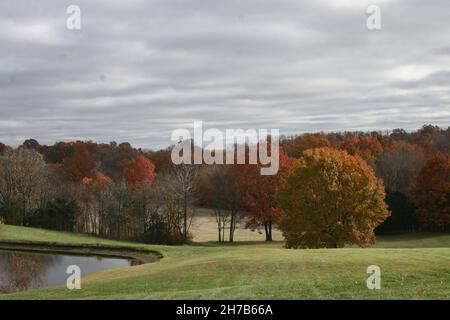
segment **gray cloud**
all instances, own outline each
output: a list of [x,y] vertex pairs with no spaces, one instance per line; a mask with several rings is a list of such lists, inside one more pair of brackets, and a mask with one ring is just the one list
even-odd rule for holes
[[[414,130],[427,122],[447,127],[450,122],[449,88],[450,60],[450,3],[445,0],[424,1],[414,0],[338,0],[280,1],[258,0],[198,0],[60,1],[33,1],[17,0],[0,2],[0,141],[15,145],[32,136],[44,144],[62,140],[87,139],[98,141],[128,141],[139,147],[157,148],[169,145],[171,131],[176,128],[190,126],[194,120],[204,120],[206,126],[220,128],[280,128],[283,134],[311,131],[392,129],[398,127]],[[377,3],[382,9],[382,31],[366,30],[366,6]],[[66,30],[66,7],[74,2],[82,11],[82,31]]]

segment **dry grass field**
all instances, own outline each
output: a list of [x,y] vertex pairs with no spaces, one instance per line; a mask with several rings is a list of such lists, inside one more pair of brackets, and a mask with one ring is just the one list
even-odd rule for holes
[[[218,238],[217,224],[213,210],[204,208],[198,208],[193,219],[190,230],[192,234],[194,242],[216,242]],[[245,222],[241,218],[236,227],[234,239],[237,242],[265,241],[265,237],[264,230],[256,231],[252,231],[248,229],[245,229]],[[280,231],[275,228],[273,231],[273,241],[283,241],[284,239]],[[228,240],[229,231],[227,228],[225,239]]]

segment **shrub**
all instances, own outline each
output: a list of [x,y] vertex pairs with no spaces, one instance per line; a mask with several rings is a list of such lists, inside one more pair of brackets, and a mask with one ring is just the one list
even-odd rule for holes
[[145,243],[152,244],[171,244],[173,243],[171,234],[168,230],[167,225],[163,222],[158,222],[150,225],[147,229],[142,235],[139,240]]
[[78,207],[75,201],[69,200],[62,198],[58,198],[48,202],[43,208],[37,209],[33,211],[31,215],[27,218],[26,225],[32,227],[44,228],[53,230],[64,231],[74,231],[75,218],[78,210]]
[[147,225],[146,229],[142,235],[137,239],[144,243],[153,244],[177,245],[190,242],[191,238],[190,234],[188,234],[187,239],[184,239],[183,235],[177,230],[175,228],[171,229],[166,222],[162,221],[157,221]]

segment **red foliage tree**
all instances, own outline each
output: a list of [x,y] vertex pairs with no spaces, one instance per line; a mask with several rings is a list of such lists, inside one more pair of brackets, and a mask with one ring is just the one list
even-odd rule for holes
[[413,201],[417,208],[417,216],[422,225],[427,228],[442,230],[450,226],[450,156],[438,155],[429,160],[420,172],[417,178],[416,183],[412,191],[412,195]]
[[135,192],[139,192],[153,184],[156,177],[155,166],[150,160],[143,156],[139,156],[126,167],[123,172],[123,175],[128,186],[130,186]]
[[83,178],[91,176],[92,170],[96,167],[96,163],[88,153],[83,152],[83,153],[65,159],[62,166],[63,173],[73,181],[80,182]]
[[277,174],[273,175],[261,175],[260,171],[261,165],[256,165],[246,164],[237,166],[240,171],[240,177],[242,185],[245,186],[246,191],[244,199],[244,204],[248,211],[243,214],[247,219],[246,227],[254,230],[262,226],[264,229],[266,237],[266,241],[272,241],[272,226],[278,222],[280,214],[276,207],[275,195],[285,182],[287,176],[295,163],[295,159],[289,158],[284,151],[280,149],[279,170]]
[[[51,163],[63,162],[60,168],[62,175],[76,182],[80,182],[83,178],[92,176],[93,170],[97,167],[97,163],[91,155],[86,143],[79,141],[68,143],[58,143],[53,147],[53,151],[43,148],[42,151],[45,159]],[[51,161],[49,158],[50,155]]]

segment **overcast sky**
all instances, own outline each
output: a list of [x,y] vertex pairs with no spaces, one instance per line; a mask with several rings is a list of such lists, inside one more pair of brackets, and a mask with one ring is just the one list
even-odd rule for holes
[[[172,129],[192,127],[194,120],[203,120],[206,126],[220,129],[231,128],[279,128],[282,134],[305,132],[347,130],[416,129],[428,122],[445,127],[450,126],[450,0],[371,0],[157,0],[97,0],[49,1],[1,0],[0,5],[0,141],[15,146],[30,136],[45,144],[68,140],[127,141],[138,147],[155,148],[169,146]],[[366,9],[371,3],[381,7],[381,30],[369,31],[366,27]],[[81,7],[81,30],[67,30],[66,25],[66,9],[71,3]]]

